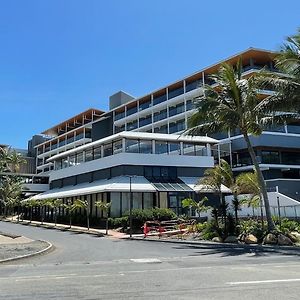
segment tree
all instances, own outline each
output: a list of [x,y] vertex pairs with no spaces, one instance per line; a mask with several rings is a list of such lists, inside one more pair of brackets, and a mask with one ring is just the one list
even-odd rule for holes
[[253,216],[254,214],[254,209],[260,207],[261,219],[262,225],[263,227],[263,208],[261,196],[261,192],[259,184],[259,180],[256,172],[249,172],[245,173],[241,173],[239,176],[238,174],[236,181],[242,194],[248,194],[251,196],[248,198],[243,200],[242,202],[248,205],[248,207],[252,207],[253,211]]
[[222,64],[217,74],[211,76],[213,80],[217,83],[217,87],[205,86],[203,95],[195,99],[195,108],[198,110],[193,114],[189,120],[189,128],[184,134],[197,135],[203,135],[209,133],[225,132],[232,130],[239,129],[245,140],[252,162],[257,173],[261,193],[263,197],[264,201],[269,232],[275,230],[275,226],[272,219],[266,186],[262,172],[260,168],[249,136],[252,135],[256,136],[261,134],[266,125],[283,122],[284,112],[278,117],[259,106],[261,100],[258,98],[258,82],[255,76],[246,79],[242,78],[242,64],[240,59],[235,68],[227,63]]
[[111,204],[109,201],[108,203],[101,201],[96,201],[95,204],[95,206],[99,208],[104,212],[106,213],[106,235],[108,235],[108,222],[109,212],[111,205]]
[[194,209],[198,215],[199,219],[200,217],[202,212],[207,212],[211,207],[206,205],[206,203],[208,200],[208,198],[207,197],[203,197],[200,201],[195,201],[194,199],[188,198],[182,200],[182,207],[185,208]]
[[5,211],[5,215],[7,215],[8,209],[10,209],[14,208],[16,204],[18,204],[21,198],[22,188],[22,182],[19,177],[15,176],[8,176],[8,175],[2,177],[0,183],[0,200],[2,203],[4,207]]
[[62,199],[48,199],[46,202],[46,206],[50,207],[51,210],[52,208],[54,212],[55,228],[57,224],[57,217],[58,211],[60,207],[63,207],[63,203]]
[[20,168],[20,167],[22,164],[26,164],[26,161],[21,154],[14,150],[12,151],[11,151],[9,159],[9,167],[11,171],[11,172],[15,173],[19,172]]
[[38,207],[40,204],[40,202],[34,199],[29,199],[27,200],[28,199],[21,201],[21,205],[22,205],[30,209],[30,220],[29,224],[30,223],[32,222],[33,210],[34,207]]
[[71,210],[74,211],[74,210],[82,208],[83,209],[86,211],[87,223],[87,227],[89,231],[90,227],[89,223],[90,211],[90,207],[88,201],[80,200],[81,199],[76,199],[72,205],[72,206]]
[[260,78],[262,86],[266,86],[275,91],[275,93],[262,101],[260,105],[263,110],[267,110],[272,113],[275,111],[281,111],[290,112],[290,119],[299,121],[300,105],[300,27],[296,34],[287,38],[285,43],[282,45],[280,53],[275,57],[275,67],[281,72],[279,73],[262,72],[262,76]]
[[68,211],[69,217],[69,223],[71,229],[72,226],[72,214],[73,212],[76,208],[73,207],[73,204],[71,200],[68,200],[67,203],[62,205],[62,207],[63,207]]

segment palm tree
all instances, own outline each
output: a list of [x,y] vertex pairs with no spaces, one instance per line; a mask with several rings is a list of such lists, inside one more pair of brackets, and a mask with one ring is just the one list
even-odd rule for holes
[[195,106],[197,110],[189,120],[189,128],[184,134],[197,135],[201,135],[209,133],[225,132],[232,130],[239,129],[245,140],[253,164],[258,176],[260,190],[264,200],[269,231],[275,230],[275,226],[272,219],[266,186],[263,175],[258,163],[255,152],[250,141],[249,135],[260,135],[264,127],[275,122],[282,122],[282,116],[278,118],[263,109],[259,105],[260,101],[257,93],[258,89],[256,78],[253,76],[248,79],[242,79],[242,66],[240,59],[235,68],[229,64],[223,63],[216,75],[211,76],[213,80],[217,83],[217,89],[210,86],[205,86],[203,95],[195,99]]
[[72,206],[71,210],[73,211],[80,208],[84,209],[86,212],[87,221],[87,225],[88,231],[90,228],[89,220],[90,214],[90,207],[88,201],[80,200],[81,199],[76,199],[72,205]]
[[241,210],[241,205],[242,203],[237,197],[233,199],[232,202],[232,206],[234,210],[235,216],[235,222],[237,226],[238,224],[238,211]]
[[22,182],[19,177],[15,176],[4,176],[1,178],[0,185],[0,199],[4,206],[5,210],[5,216],[7,213],[7,209],[11,209],[12,208],[20,201],[22,190]]
[[69,228],[73,227],[72,226],[72,214],[73,212],[76,208],[73,207],[73,204],[71,200],[68,200],[67,203],[63,204],[62,207],[63,207],[68,211],[69,217],[69,223],[70,227]]
[[182,200],[182,206],[183,208],[187,208],[194,209],[198,215],[199,219],[200,217],[202,212],[207,212],[211,207],[206,205],[206,203],[208,200],[208,198],[207,197],[203,197],[199,202],[195,201],[194,199],[188,198]]
[[30,223],[32,222],[33,210],[34,207],[38,207],[40,204],[40,202],[34,199],[32,199],[26,200],[28,199],[21,201],[21,204],[26,207],[30,209],[30,220],[29,224]]
[[49,208],[54,210],[54,214],[55,226],[56,228],[57,222],[57,216],[59,208],[63,206],[63,201],[60,199],[48,199],[46,202],[46,206],[51,207]]
[[9,163],[9,165],[11,172],[15,173],[19,172],[20,168],[20,167],[22,164],[26,164],[26,160],[24,159],[22,155],[14,150],[10,152]]
[[104,212],[106,213],[106,235],[108,235],[108,222],[109,212],[111,205],[111,203],[109,202],[105,203],[107,202],[100,201],[96,201],[95,204],[95,206],[99,208]]
[[275,67],[282,73],[278,74],[267,72],[263,72],[261,79],[262,86],[266,86],[277,92],[271,96],[262,101],[261,105],[262,109],[271,111],[281,111],[290,112],[291,119],[299,119],[300,107],[300,27],[296,34],[287,38],[285,43],[283,45],[279,54],[275,59]]
[[248,207],[252,207],[253,211],[253,216],[254,214],[254,209],[260,207],[261,219],[262,225],[263,227],[263,208],[261,196],[261,191],[260,189],[258,177],[256,172],[249,172],[245,173],[242,173],[238,175],[236,180],[240,190],[242,194],[250,194],[250,197],[242,201],[248,205]]

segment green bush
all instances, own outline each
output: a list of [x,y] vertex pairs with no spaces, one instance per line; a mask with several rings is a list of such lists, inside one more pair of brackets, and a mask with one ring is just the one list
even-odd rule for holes
[[277,230],[282,232],[285,234],[295,231],[300,232],[300,226],[299,222],[287,219],[288,218],[283,218],[285,219],[281,219],[281,226],[279,219],[276,219],[275,222]]
[[201,238],[205,240],[210,240],[213,238],[221,235],[214,221],[207,221],[202,223],[198,223],[194,226],[196,226],[196,231],[200,233],[201,233]]
[[267,225],[264,221],[264,230],[262,229],[262,225],[260,221],[250,219],[248,220],[242,220],[238,226],[240,234],[246,234],[244,235],[252,234],[257,237],[260,242],[266,234],[267,232]]
[[129,223],[128,217],[126,215],[125,217],[113,218],[109,218],[109,227],[112,228],[120,228],[120,227],[124,228],[128,227]]

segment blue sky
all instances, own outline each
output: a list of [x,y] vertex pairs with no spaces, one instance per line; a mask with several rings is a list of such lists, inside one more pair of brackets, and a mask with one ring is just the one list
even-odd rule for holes
[[108,0],[0,0],[0,100],[1,108],[0,143],[5,143],[17,147],[26,147],[27,140],[33,135],[90,107],[108,110],[108,96],[121,89],[135,96],[140,96],[249,47],[255,47],[275,50],[279,48],[285,37],[294,33],[300,25],[300,1],[269,1],[248,1],[152,0]]

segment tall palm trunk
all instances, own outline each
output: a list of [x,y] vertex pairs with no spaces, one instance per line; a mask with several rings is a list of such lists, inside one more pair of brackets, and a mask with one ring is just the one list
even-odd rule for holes
[[275,225],[272,219],[271,211],[267,193],[266,186],[261,169],[260,169],[254,150],[252,146],[249,138],[248,133],[243,133],[244,138],[247,144],[247,147],[253,163],[258,176],[259,183],[265,206],[266,216],[268,227],[268,231],[270,232],[275,230]]

